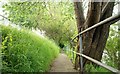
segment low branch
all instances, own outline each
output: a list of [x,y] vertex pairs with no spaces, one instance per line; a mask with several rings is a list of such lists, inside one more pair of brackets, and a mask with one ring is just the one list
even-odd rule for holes
[[0,14],[0,16],[10,21],[10,19]]
[[[111,6],[111,0],[109,0],[103,8],[102,11],[101,16],[102,18],[104,14],[109,7],[110,4]],[[117,2],[113,5],[115,6],[119,4],[120,4],[120,2]]]
[[108,8],[110,4],[110,2],[108,1],[105,6],[104,6],[102,10],[101,17],[102,17],[104,13],[105,13]]

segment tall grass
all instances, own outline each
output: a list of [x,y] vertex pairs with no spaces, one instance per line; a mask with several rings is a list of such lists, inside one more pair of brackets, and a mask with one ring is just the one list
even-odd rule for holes
[[23,29],[19,30],[15,28],[13,28],[9,26],[4,26],[0,25],[1,30],[2,34],[2,64],[3,65],[2,70],[4,72],[43,72],[47,71],[50,67],[50,65],[53,59],[58,55],[59,51],[59,47],[52,41],[47,38],[44,38],[37,35],[31,31],[26,29],[27,30]]

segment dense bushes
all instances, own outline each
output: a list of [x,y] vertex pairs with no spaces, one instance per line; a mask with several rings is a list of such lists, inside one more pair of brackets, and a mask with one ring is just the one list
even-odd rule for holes
[[58,47],[54,44],[55,43],[51,41],[46,38],[41,37],[35,34],[31,31],[29,30],[25,30],[23,29],[19,30],[15,28],[13,28],[9,26],[2,26],[0,25],[1,30],[2,34],[2,64],[3,64],[2,71],[7,72],[5,71],[10,72],[43,72],[48,70],[50,66],[51,62],[57,55],[59,51],[59,47]]

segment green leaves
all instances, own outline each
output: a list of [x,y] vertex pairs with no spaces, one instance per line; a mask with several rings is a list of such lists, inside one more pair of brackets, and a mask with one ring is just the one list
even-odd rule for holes
[[75,23],[75,19],[74,16],[75,18],[74,12],[73,3],[68,3],[70,2],[64,3],[65,2],[61,3],[63,2],[58,3],[44,2],[12,2],[8,4],[4,6],[3,6],[8,13],[9,14],[9,18],[13,23],[27,27],[32,28],[32,27],[35,28],[40,28],[38,29],[43,30],[45,31],[47,36],[51,39],[56,40],[54,41],[58,44],[63,43],[61,44],[65,44],[70,41],[71,38],[77,30]]
[[120,52],[119,45],[120,47],[120,42],[119,44],[120,38],[119,39],[120,36],[119,31],[117,29],[118,25],[117,24],[113,24],[112,26],[111,24],[109,36],[106,44],[105,50],[106,54],[103,58],[103,61],[109,65],[114,67],[117,68],[118,66],[119,58],[118,60],[119,56],[118,52]]
[[102,67],[96,66],[96,67],[91,63],[86,65],[85,66],[85,71],[93,73],[92,72],[94,73],[92,74],[96,74],[93,72],[104,72],[102,73],[106,72],[109,72],[111,74],[113,73],[108,70]]
[[43,72],[48,70],[51,63],[54,58],[58,55],[59,51],[59,47],[57,47],[57,46],[54,42],[49,40],[50,39],[44,38],[43,38],[37,35],[31,31],[25,28],[26,29],[21,29],[19,30],[15,28],[8,26],[1,26],[0,24],[0,26],[2,33],[2,40],[3,38],[2,43],[3,48],[2,51],[2,65],[3,63],[2,71],[5,72]]

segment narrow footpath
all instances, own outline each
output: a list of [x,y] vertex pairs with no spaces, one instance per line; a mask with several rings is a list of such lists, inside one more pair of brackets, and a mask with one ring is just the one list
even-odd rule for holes
[[62,53],[60,53],[58,57],[54,60],[50,70],[50,72],[77,72],[79,71],[75,70],[73,65],[69,58],[68,58],[66,54]]

